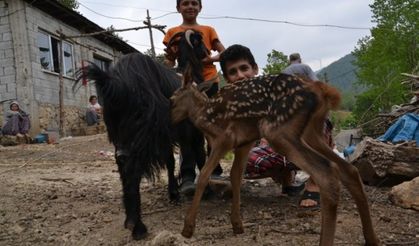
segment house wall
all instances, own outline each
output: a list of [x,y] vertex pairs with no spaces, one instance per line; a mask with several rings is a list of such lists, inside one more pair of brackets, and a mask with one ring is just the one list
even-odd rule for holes
[[[8,18],[1,17],[0,22],[1,35],[0,44],[0,59],[5,59],[6,63],[2,60],[1,64],[0,75],[1,82],[0,101],[11,98],[17,98],[24,109],[30,113],[32,126],[31,134],[35,135],[43,129],[50,130],[58,130],[59,126],[59,74],[42,69],[38,45],[38,34],[40,30],[58,38],[57,30],[61,30],[67,36],[81,34],[78,30],[56,19],[34,7],[20,0],[0,0],[0,11],[16,12]],[[72,88],[76,79],[69,77],[64,77],[64,129],[67,135],[71,133],[71,129],[85,124],[82,118],[90,95],[96,94],[94,86],[90,85],[80,87],[76,92]],[[80,43],[97,49],[86,48],[69,40],[65,40],[73,45],[73,57],[75,69],[81,68],[82,60],[92,61],[94,53],[112,61],[123,55],[111,47],[91,37],[74,39]],[[6,54],[12,57],[6,58]]]
[[14,55],[11,29],[8,15],[10,13],[5,1],[4,0],[0,0],[0,103],[9,100],[13,100],[17,98],[16,92],[15,67]]

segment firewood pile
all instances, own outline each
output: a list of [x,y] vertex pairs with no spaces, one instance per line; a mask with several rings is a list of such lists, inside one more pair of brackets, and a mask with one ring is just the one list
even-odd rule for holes
[[354,153],[349,158],[351,163],[358,168],[362,179],[365,183],[372,185],[387,185],[392,186],[419,176],[419,149],[414,140],[402,142],[395,144],[388,142],[382,142],[373,138],[383,135],[399,118],[408,113],[412,113],[419,114],[419,79],[419,75],[403,74],[409,79],[401,83],[409,85],[412,92],[416,92],[416,98],[412,98],[411,102],[404,104],[395,106],[391,113],[377,115],[374,119],[364,124],[362,127],[363,133],[367,132],[369,137],[365,137],[362,142],[357,145]]
[[415,141],[396,144],[386,143],[367,137],[362,142],[358,144],[354,153],[350,157],[350,162],[357,167],[364,182],[370,185],[389,185],[391,186],[414,178],[419,176],[419,148],[416,147]]
[[[418,100],[400,105],[395,105],[390,113],[379,114],[373,119],[368,122],[364,123],[361,127],[362,127],[363,132],[368,133],[368,136],[377,137],[383,135],[389,127],[395,123],[398,119],[400,117],[408,113],[412,113],[419,114],[419,97]],[[415,75],[403,73],[402,75],[406,76],[407,80],[400,82],[410,87],[412,92],[419,91],[419,75]]]
[[398,120],[398,118],[406,114],[407,113],[412,113],[419,114],[419,100],[414,103],[404,104],[399,107],[398,107],[393,111],[389,113],[385,114],[379,114],[374,120],[370,121],[369,128],[366,132],[370,132],[371,137],[372,136],[377,137],[384,134],[386,130]]

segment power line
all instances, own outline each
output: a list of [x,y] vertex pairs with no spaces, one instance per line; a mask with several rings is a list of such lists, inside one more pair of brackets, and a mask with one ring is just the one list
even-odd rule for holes
[[104,15],[93,10],[86,6],[81,3],[78,3],[82,6],[92,12],[103,17],[111,19],[116,19],[129,21],[139,23],[137,22],[141,22],[141,20],[137,20],[131,19],[120,17],[115,17]]
[[[108,4],[106,3],[96,2],[86,1],[82,1],[85,3],[100,5],[115,7],[120,8],[126,8],[133,9],[146,10],[148,9],[154,11],[158,11],[163,12],[172,13],[173,11],[157,9],[141,7],[125,5]],[[176,13],[178,12],[173,12]],[[79,2],[80,4],[80,1]]]
[[242,17],[226,16],[216,16],[214,17],[199,17],[197,18],[206,19],[232,19],[237,20],[256,21],[261,22],[276,23],[287,24],[296,26],[307,27],[327,27],[345,29],[368,30],[370,30],[370,28],[366,27],[355,27],[338,25],[328,24],[306,24],[287,21],[281,20],[274,20],[255,18],[246,18]]
[[[328,78],[329,81],[342,77],[347,74],[348,74],[357,70],[357,68],[353,68],[355,69],[352,69],[343,73],[337,75],[331,78]],[[322,72],[318,74],[323,75],[327,74],[327,72],[326,72]]]
[[[330,24],[310,24],[300,23],[284,20],[276,20],[256,18],[245,17],[229,16],[204,15],[203,15],[199,15],[198,18],[201,19],[231,19],[236,20],[251,21],[271,23],[275,23],[291,25],[303,27],[318,27],[337,28],[341,29],[362,30],[370,30],[370,27],[361,27],[349,26]],[[148,8],[137,7],[124,5],[117,5],[109,4],[94,2],[87,2],[93,4],[105,5],[114,7],[133,8],[144,10]],[[165,12],[167,13],[157,17],[151,18],[153,20],[165,17],[169,15],[176,14],[177,12],[165,10],[155,9],[148,9],[151,10]],[[103,15],[94,11],[94,10],[90,9],[81,3],[79,4],[91,11],[97,14],[108,18],[115,19],[120,19],[137,22],[139,21],[135,20],[119,17],[112,17]]]
[[[146,47],[151,48],[151,45],[144,44],[140,44],[135,42],[129,41],[127,41],[127,42],[137,46]],[[159,47],[155,47],[155,48],[163,51],[164,49]]]
[[160,16],[152,18],[150,19],[153,20],[157,19],[170,15],[179,13],[177,12],[170,12],[165,14],[164,14]]

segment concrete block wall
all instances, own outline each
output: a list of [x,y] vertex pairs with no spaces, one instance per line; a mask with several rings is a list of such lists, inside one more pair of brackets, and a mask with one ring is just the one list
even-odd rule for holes
[[[10,102],[10,100],[14,100],[17,98],[16,91],[16,73],[14,55],[13,44],[11,32],[11,28],[8,16],[9,16],[9,8],[4,0],[0,0],[0,104],[2,101],[5,106],[4,108],[8,108],[7,106]],[[2,114],[4,113],[3,109],[0,113]]]

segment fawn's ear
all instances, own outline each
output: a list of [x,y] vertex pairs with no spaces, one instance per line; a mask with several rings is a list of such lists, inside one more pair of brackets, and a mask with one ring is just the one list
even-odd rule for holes
[[208,91],[212,86],[214,82],[210,81],[206,81],[204,82],[203,82],[197,85],[197,89],[201,92]]

